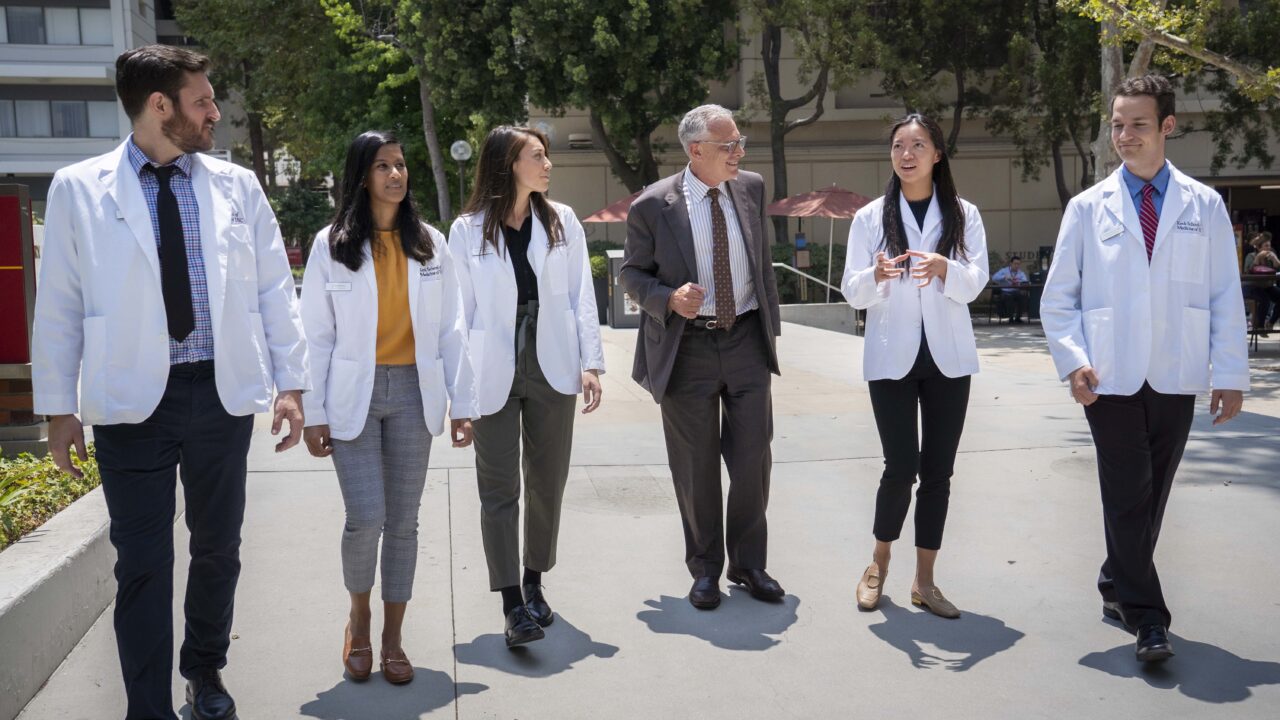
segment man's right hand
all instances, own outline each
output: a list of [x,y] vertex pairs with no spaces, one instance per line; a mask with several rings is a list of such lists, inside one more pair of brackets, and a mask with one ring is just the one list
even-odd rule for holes
[[706,297],[706,289],[694,283],[686,283],[671,294],[668,300],[668,309],[688,319],[695,318]]
[[1100,381],[1096,372],[1091,366],[1085,365],[1072,372],[1069,376],[1070,390],[1075,401],[1085,406],[1093,404],[1099,397],[1095,390],[1098,386]]
[[71,463],[70,449],[73,444],[78,458],[84,462],[88,457],[81,421],[73,414],[49,416],[48,444],[53,460],[59,469],[78,478],[83,478],[83,473]]

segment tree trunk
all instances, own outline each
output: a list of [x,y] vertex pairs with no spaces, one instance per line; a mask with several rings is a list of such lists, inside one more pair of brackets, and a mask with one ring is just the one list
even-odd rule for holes
[[[589,110],[589,121],[592,132],[593,142],[600,147],[606,157],[615,176],[633,193],[642,189],[649,183],[657,179],[657,166],[652,154],[652,149],[647,143],[641,154],[641,168],[632,167],[612,142],[605,129],[602,120],[593,108]],[[649,168],[644,167],[646,153],[651,164]],[[646,169],[651,172],[651,179],[646,180]]]
[[1094,172],[1095,182],[1110,174],[1120,164],[1111,143],[1110,130],[1110,109],[1115,90],[1124,79],[1123,50],[1118,31],[1114,23],[1104,22],[1102,26],[1101,53],[1101,104],[1100,129],[1093,144]]
[[1065,209],[1072,196],[1071,188],[1068,185],[1065,174],[1065,165],[1062,150],[1062,140],[1057,140],[1052,143],[1051,149],[1056,187],[1062,209]]
[[[785,136],[788,131],[786,117],[790,108],[780,95],[780,65],[781,27],[766,24],[762,32],[762,58],[766,83],[770,96],[770,144],[774,185],[772,200],[776,201],[787,198],[789,191],[785,144]],[[774,216],[772,221],[774,226],[774,242],[779,243],[788,243],[788,218],[784,216]]]
[[434,105],[430,93],[430,87],[424,60],[419,56],[414,56],[413,61],[418,74],[420,102],[422,107],[422,126],[432,168],[433,177],[436,187],[438,206],[441,222],[446,224],[452,221],[448,178],[446,173],[445,162],[441,149],[435,121]]
[[956,102],[953,112],[953,124],[947,140],[947,153],[950,157],[957,153],[957,146],[964,110],[966,106],[965,92],[966,84],[965,72],[963,68],[957,68],[955,72],[956,91]]
[[247,112],[247,127],[249,136],[253,169],[258,181],[265,192],[270,190],[265,159],[265,145],[261,113]]

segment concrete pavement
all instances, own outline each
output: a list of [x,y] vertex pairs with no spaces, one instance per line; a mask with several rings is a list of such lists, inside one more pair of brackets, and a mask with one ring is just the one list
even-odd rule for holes
[[[802,718],[900,716],[963,718],[1274,718],[1280,703],[1280,532],[1280,369],[1279,353],[1263,348],[1243,416],[1223,428],[1210,429],[1203,401],[1166,519],[1158,559],[1174,618],[1175,659],[1147,672],[1133,661],[1131,636],[1101,619],[1093,582],[1103,547],[1095,463],[1083,414],[1056,380],[1037,326],[979,328],[984,370],[974,381],[968,421],[958,460],[937,582],[965,613],[959,621],[945,621],[910,607],[910,521],[890,571],[882,610],[859,613],[852,592],[870,553],[872,510],[882,460],[865,387],[858,379],[862,339],[788,324],[780,341],[784,376],[775,379],[775,458],[770,511],[770,569],[789,592],[783,604],[763,605],[734,587],[714,613],[689,607],[680,526],[667,467],[657,406],[628,378],[635,331],[604,330],[608,366],[602,410],[579,418],[556,569],[544,577],[547,596],[558,615],[545,640],[512,652],[502,647],[500,601],[487,587],[471,452],[435,442],[421,518],[419,567],[403,643],[418,670],[413,684],[392,688],[377,673],[364,685],[343,680],[339,656],[346,603],[337,554],[343,509],[331,464],[296,451],[275,456],[264,428],[254,437],[234,640],[225,677],[244,719],[571,718]],[[123,699],[108,609],[20,718],[26,720],[121,718]],[[175,707],[182,707],[182,688],[175,673]],[[178,547],[185,547],[185,528],[177,523]],[[174,599],[179,638],[181,599]]]

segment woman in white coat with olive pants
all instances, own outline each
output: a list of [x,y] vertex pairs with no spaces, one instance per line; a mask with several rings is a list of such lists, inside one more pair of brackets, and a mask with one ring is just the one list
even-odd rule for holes
[[915,515],[916,572],[911,592],[912,603],[942,617],[957,618],[960,613],[934,584],[934,564],[941,544],[948,507],[951,476],[967,410],[971,375],[980,369],[968,307],[987,284],[989,273],[984,229],[977,208],[958,197],[945,151],[942,129],[930,118],[914,113],[896,122],[890,132],[892,173],[885,195],[859,210],[851,225],[842,290],[852,307],[867,310],[863,367],[886,462],[876,499],[873,560],[857,585],[857,604],[867,611],[877,606],[888,569],[891,543],[899,537],[911,500],[911,488],[919,476]]
[[[480,150],[474,187],[464,214],[453,222],[449,242],[458,266],[471,349],[476,367],[480,418],[475,424],[477,481],[481,502],[481,525],[491,590],[502,594],[506,644],[510,647],[541,639],[554,617],[542,591],[542,574],[554,567],[562,497],[568,473],[577,393],[583,393],[586,414],[598,407],[602,393],[597,375],[605,370],[584,231],[570,208],[545,198],[551,179],[547,137],[533,128],[501,126],[489,132]],[[520,504],[522,472],[524,495],[524,549],[520,553]]]
[[302,319],[309,344],[313,391],[303,395],[307,426],[303,436],[313,456],[333,456],[346,511],[341,547],[344,582],[351,597],[350,618],[344,635],[343,664],[354,680],[365,680],[373,670],[369,602],[382,538],[382,597],[385,604],[380,664],[385,678],[394,684],[411,681],[414,671],[401,646],[401,627],[414,582],[417,547],[417,521],[428,465],[431,436],[442,433],[447,403],[451,401],[453,446],[470,445],[470,419],[477,416],[473,370],[467,352],[465,327],[455,266],[442,234],[421,222],[415,210],[401,146],[392,134],[373,131],[357,136],[348,150],[339,206],[333,225],[320,231],[312,246],[303,282]]

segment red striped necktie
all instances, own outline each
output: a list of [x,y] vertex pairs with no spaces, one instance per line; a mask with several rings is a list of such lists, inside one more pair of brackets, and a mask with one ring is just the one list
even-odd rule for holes
[[1155,190],[1154,186],[1148,183],[1142,187],[1142,199],[1139,214],[1139,218],[1142,229],[1147,255],[1150,263],[1153,252],[1159,220],[1154,206],[1153,197]]

